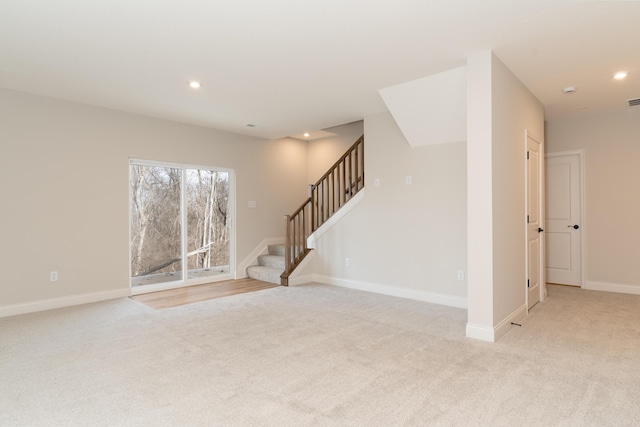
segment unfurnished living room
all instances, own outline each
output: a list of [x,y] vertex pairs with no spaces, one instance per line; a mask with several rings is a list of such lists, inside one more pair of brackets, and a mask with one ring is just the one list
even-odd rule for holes
[[[436,0],[432,1],[274,0],[164,2],[141,0],[99,2],[0,0],[0,241],[0,426],[304,426],[542,425],[577,426],[631,426],[640,424],[640,227],[640,55],[640,1]],[[148,302],[154,298],[169,302],[162,307]]]

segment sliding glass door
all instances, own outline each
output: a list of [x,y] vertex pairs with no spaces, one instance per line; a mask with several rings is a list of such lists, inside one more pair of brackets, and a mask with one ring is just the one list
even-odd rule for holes
[[187,255],[188,275],[189,279],[218,275],[229,272],[229,172],[212,170],[202,170],[186,169],[186,177],[187,239]]
[[202,283],[230,278],[232,271],[232,261],[233,231],[231,227],[233,212],[233,171],[228,169],[196,167],[132,160],[130,164],[130,236],[131,286],[153,290],[189,284]]

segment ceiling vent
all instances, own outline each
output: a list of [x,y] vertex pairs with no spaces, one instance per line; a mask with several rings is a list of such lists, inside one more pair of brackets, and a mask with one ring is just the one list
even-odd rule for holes
[[629,107],[640,106],[640,98],[636,98],[634,99],[629,99],[627,100],[628,104]]

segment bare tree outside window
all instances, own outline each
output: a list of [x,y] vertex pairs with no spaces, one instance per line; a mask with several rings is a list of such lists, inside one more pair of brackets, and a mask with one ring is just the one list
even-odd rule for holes
[[186,171],[187,219],[188,261],[189,278],[205,275],[212,271],[216,272],[228,272],[229,260],[228,210],[229,180],[229,174],[225,172],[190,169]]
[[[187,169],[139,164],[131,164],[130,169],[131,225],[131,264],[132,286],[182,280],[183,257],[187,259],[188,279],[229,272],[229,240],[228,223],[229,201],[229,172],[210,170]],[[186,248],[183,248],[182,210],[186,210]],[[185,207],[182,206],[182,191],[185,192]]]

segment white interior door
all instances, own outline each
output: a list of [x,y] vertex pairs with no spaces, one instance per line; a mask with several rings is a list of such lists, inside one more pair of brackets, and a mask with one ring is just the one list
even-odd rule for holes
[[551,283],[581,286],[582,282],[582,257],[581,242],[582,238],[581,209],[581,163],[580,154],[573,153],[560,155],[551,155],[546,158],[546,243],[547,247],[546,256],[546,272],[547,282]]
[[540,301],[541,287],[541,255],[541,226],[542,222],[541,207],[541,144],[537,141],[529,136],[527,136],[527,153],[526,170],[527,192],[527,307],[530,308]]

